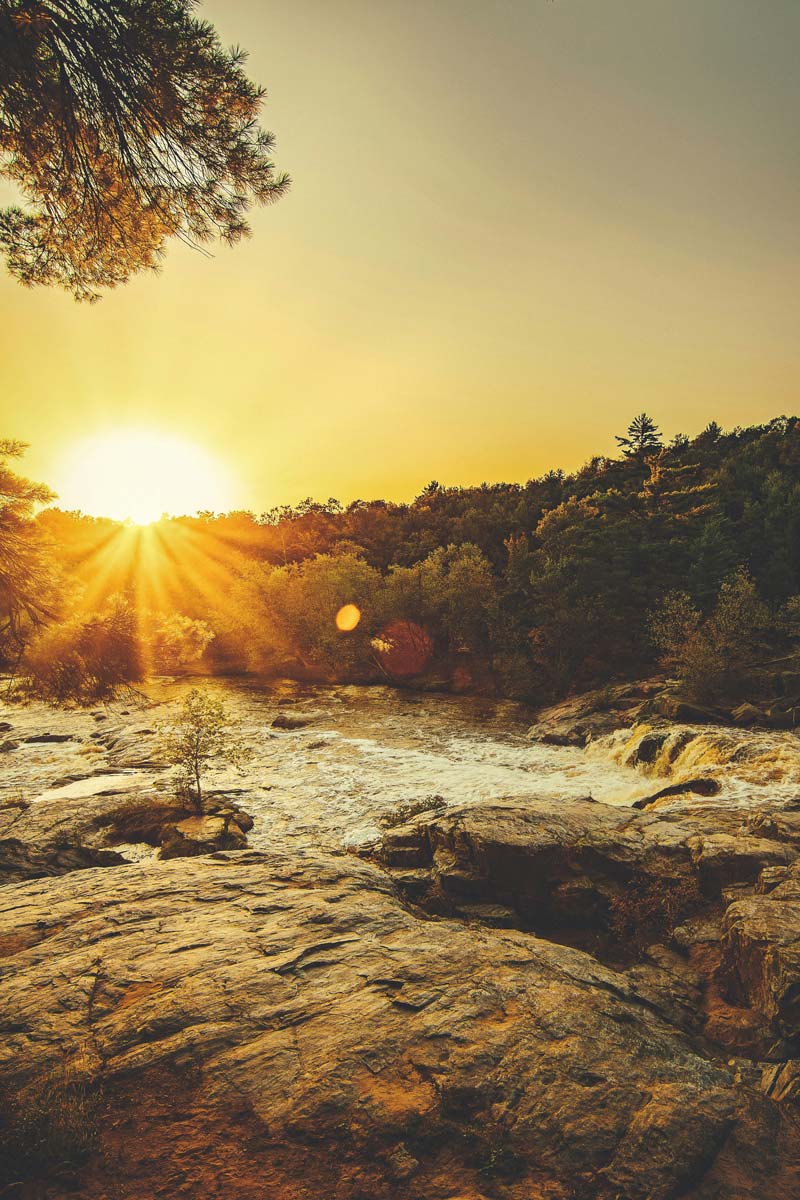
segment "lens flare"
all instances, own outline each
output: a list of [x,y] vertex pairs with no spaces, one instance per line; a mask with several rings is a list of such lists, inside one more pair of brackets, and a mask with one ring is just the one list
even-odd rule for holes
[[371,644],[383,668],[388,674],[401,678],[407,678],[421,673],[427,667],[433,652],[433,641],[423,627],[410,620],[395,620],[388,625],[373,639]]
[[335,621],[337,628],[340,632],[352,632],[358,625],[361,619],[361,613],[358,607],[354,604],[350,603],[343,606],[336,614]]

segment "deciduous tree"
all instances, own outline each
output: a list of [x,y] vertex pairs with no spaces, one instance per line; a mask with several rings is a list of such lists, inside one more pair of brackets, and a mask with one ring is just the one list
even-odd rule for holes
[[241,737],[237,735],[234,723],[223,702],[197,689],[192,689],[181,704],[176,722],[161,734],[161,752],[166,761],[177,770],[179,781],[183,788],[193,796],[198,809],[202,809],[202,792],[203,780],[209,766],[215,762],[228,764],[240,769],[250,756],[250,751]]

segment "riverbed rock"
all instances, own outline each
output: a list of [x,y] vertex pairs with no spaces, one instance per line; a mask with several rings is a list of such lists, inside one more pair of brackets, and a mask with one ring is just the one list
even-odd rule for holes
[[530,727],[529,737],[544,744],[581,747],[597,737],[636,723],[644,709],[663,688],[663,680],[655,679],[631,683],[617,684],[569,698],[538,712],[536,722]]
[[752,703],[745,702],[732,709],[731,714],[731,718],[736,725],[747,727],[757,725],[766,724],[764,713]]
[[794,705],[787,709],[783,702],[768,706],[765,716],[765,723],[769,728],[781,730],[792,730],[796,728],[798,723],[798,708]]
[[219,850],[244,849],[247,845],[246,833],[233,810],[222,813],[214,813],[190,816],[166,827],[162,834],[159,857],[165,859],[206,854]]
[[[165,857],[210,853],[216,850],[244,848],[247,844],[247,833],[253,826],[252,818],[223,793],[211,793],[205,798],[202,812],[198,813],[186,799],[169,792],[121,787],[86,795],[54,796],[31,803],[23,800],[0,812],[0,837],[12,837],[28,850],[33,864],[52,862],[59,864],[59,871],[36,871],[40,874],[119,862],[119,855],[102,853],[121,844],[139,844],[162,849]],[[4,861],[0,856],[0,882],[6,882]]]
[[81,871],[94,867],[119,865],[125,861],[121,855],[113,851],[92,849],[74,845],[61,846],[55,845],[35,849],[16,838],[2,838],[0,842],[0,884],[10,884],[25,880],[62,875],[71,871]]
[[723,724],[727,722],[730,715],[728,710],[708,705],[703,705],[670,692],[659,697],[655,703],[654,708],[657,713],[673,721],[689,724]]
[[663,788],[649,796],[638,799],[633,802],[632,807],[636,809],[643,809],[658,801],[688,794],[706,796],[718,795],[721,790],[721,785],[718,780],[708,777],[699,777],[681,781]]
[[[109,754],[109,760],[115,770],[143,769],[156,772],[163,772],[167,768],[157,746],[156,730],[146,725],[132,725],[115,720],[114,723],[105,724],[90,734],[90,740],[105,749]],[[126,715],[123,711],[114,717]]]
[[729,999],[757,1013],[767,1056],[771,1053],[769,1043],[778,1041],[778,1053],[784,1058],[788,1052],[800,1053],[800,868],[795,864],[784,871],[780,883],[733,903],[726,909],[722,973]]
[[300,729],[313,724],[321,718],[323,714],[315,712],[282,711],[276,716],[271,723],[273,728],[288,731]]
[[17,1180],[15,1195],[107,1199],[230,1200],[451,1200],[460,1197],[512,1200],[721,1200],[790,1200],[800,1184],[789,1113],[760,1092],[753,1074],[709,1058],[659,1015],[634,982],[582,952],[512,930],[487,930],[458,921],[425,919],[406,908],[383,871],[347,856],[239,853],[84,872],[3,889],[0,899],[0,1082],[8,1093],[42,1094],[43,1083],[68,1066],[76,1078],[104,1083],[96,1147],[67,1183]]
[[[719,803],[710,808],[699,802],[669,811],[637,811],[584,799],[554,805],[550,799],[521,798],[454,808],[438,816],[425,816],[385,833],[380,843],[366,852],[401,877],[409,870],[416,871],[413,900],[429,904],[432,910],[458,915],[466,903],[500,904],[517,912],[519,925],[546,936],[568,937],[571,929],[607,936],[628,919],[630,906],[651,914],[654,934],[721,897],[723,889],[733,884],[755,884],[763,867],[787,866],[800,856],[800,814],[786,811],[770,817],[770,823],[744,822],[744,815]],[[427,890],[420,884],[419,871],[428,873]]]
[[25,736],[21,739],[24,743],[35,744],[52,744],[69,742],[74,741],[81,741],[82,739],[74,734],[70,733],[43,732]]

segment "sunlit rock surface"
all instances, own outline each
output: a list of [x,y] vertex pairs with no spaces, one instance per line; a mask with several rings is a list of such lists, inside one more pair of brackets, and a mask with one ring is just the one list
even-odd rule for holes
[[[164,684],[159,708],[52,714],[39,707],[9,709],[0,790],[0,869],[8,880],[67,873],[0,888],[0,1133],[5,1104],[26,1104],[66,1068],[101,1104],[96,1143],[81,1163],[49,1162],[30,1178],[2,1179],[21,1200],[241,1197],[258,1200],[795,1200],[800,1193],[800,1067],[797,861],[800,841],[798,739],[787,733],[668,726],[643,717],[647,696],[620,695],[585,749],[530,742],[523,711],[483,700],[406,696],[380,688],[290,688],[278,693],[216,679],[207,686],[231,705],[255,754],[244,775],[214,774],[204,812],[189,812],[156,755],[155,717],[167,718],[188,684]],[[675,783],[711,779],[703,794],[676,792]],[[143,845],[150,860],[116,867],[115,853],[134,858]],[[246,838],[256,850],[209,853]],[[283,711],[298,715],[294,728],[272,728]],[[371,863],[340,852],[343,843],[358,844]],[[427,808],[403,827],[384,828],[403,814]],[[158,852],[193,856],[156,862]]]
[[700,1197],[784,1198],[796,1195],[800,1180],[787,1148],[794,1130],[782,1107],[763,1096],[751,1066],[713,1060],[659,1014],[634,981],[578,950],[520,933],[422,917],[405,907],[384,872],[342,854],[267,855],[245,852],[90,871],[2,889],[0,1080],[16,1090],[68,1062],[105,1085],[104,1113],[95,1153],[73,1181],[82,1195],[132,1197],[358,1198],[553,1197],[647,1198]]
[[147,857],[158,853],[165,858],[203,854],[219,849],[240,849],[247,846],[247,834],[254,822],[229,798],[211,793],[205,797],[198,813],[188,800],[167,792],[113,785],[99,791],[75,789],[72,795],[56,795],[30,803],[25,801],[0,809],[0,883],[121,862],[132,857]]

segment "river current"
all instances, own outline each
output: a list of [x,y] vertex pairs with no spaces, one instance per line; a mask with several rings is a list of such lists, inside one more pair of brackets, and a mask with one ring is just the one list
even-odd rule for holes
[[[70,713],[41,706],[0,703],[0,803],[18,794],[33,803],[41,799],[70,801],[104,792],[164,790],[172,786],[171,774],[157,763],[158,726],[169,722],[182,698],[193,685],[222,698],[254,754],[241,773],[228,769],[210,771],[207,785],[234,794],[238,803],[256,819],[249,843],[264,850],[277,843],[336,846],[373,840],[379,833],[381,818],[403,803],[439,795],[449,806],[505,797],[537,796],[559,801],[588,795],[610,804],[626,805],[688,775],[716,775],[731,803],[745,804],[765,788],[794,797],[800,794],[800,740],[792,733],[768,734],[705,728],[646,768],[632,768],[634,738],[625,730],[598,740],[585,749],[540,745],[527,736],[534,715],[525,705],[483,698],[409,693],[383,687],[265,685],[253,680],[159,680],[147,687],[147,701],[131,701]],[[271,724],[280,713],[308,723],[293,729],[277,729]]]

